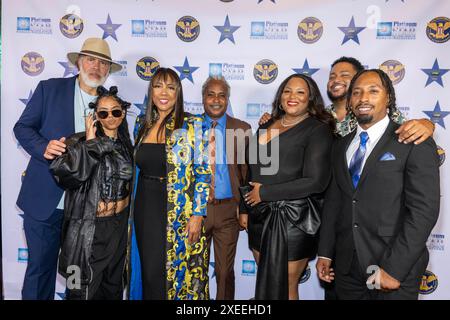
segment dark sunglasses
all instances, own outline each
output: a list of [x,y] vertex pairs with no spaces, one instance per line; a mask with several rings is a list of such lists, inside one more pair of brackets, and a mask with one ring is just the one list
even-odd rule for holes
[[111,111],[107,111],[101,110],[103,111],[98,111],[97,114],[98,118],[102,119],[106,119],[109,115],[109,113],[111,113],[113,117],[118,118],[122,116],[123,114],[123,110],[115,109]]

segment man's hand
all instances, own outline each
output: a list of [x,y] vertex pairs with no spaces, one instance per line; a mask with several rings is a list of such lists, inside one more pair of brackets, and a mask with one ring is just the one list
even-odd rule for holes
[[65,137],[63,137],[58,140],[50,140],[50,141],[47,146],[44,153],[44,158],[48,160],[52,160],[59,156],[66,151]]
[[250,185],[254,187],[253,188],[252,191],[251,191],[245,195],[245,202],[252,207],[262,202],[261,198],[260,197],[260,188],[262,185],[262,184],[254,182],[249,182]]
[[322,258],[318,258],[316,265],[316,268],[319,279],[328,283],[331,283],[334,279],[335,274],[333,268],[330,267],[332,262],[331,260]]
[[186,235],[188,236],[188,240],[189,244],[192,244],[198,241],[200,237],[201,230],[202,228],[203,216],[198,216],[192,215],[189,220],[186,227]]
[[272,118],[271,114],[270,114],[266,112],[261,116],[261,117],[258,123],[260,126],[266,123]]
[[376,289],[380,289],[382,291],[389,291],[398,290],[400,287],[400,282],[391,276],[386,272],[383,269],[379,268],[376,272],[369,277],[366,283],[369,285],[369,284],[373,285]]
[[395,132],[399,135],[398,140],[399,141],[407,144],[413,142],[417,145],[425,141],[429,137],[433,134],[435,127],[434,123],[426,119],[420,119],[418,120],[411,120],[407,121],[400,126]]

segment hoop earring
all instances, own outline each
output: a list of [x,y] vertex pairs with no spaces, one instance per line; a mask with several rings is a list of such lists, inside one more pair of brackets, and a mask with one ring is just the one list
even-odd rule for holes
[[281,105],[281,104],[277,107],[281,110],[284,111],[284,110]]

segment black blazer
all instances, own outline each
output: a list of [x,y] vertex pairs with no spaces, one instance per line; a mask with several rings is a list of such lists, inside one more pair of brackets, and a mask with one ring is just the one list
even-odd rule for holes
[[[394,278],[401,282],[412,272],[416,273],[421,269],[413,266],[426,266],[428,262],[428,251],[426,247],[426,241],[438,218],[440,201],[439,165],[435,141],[431,137],[419,145],[399,143],[395,130],[400,126],[391,121],[386,130],[366,161],[357,188],[353,187],[346,158],[346,150],[357,132],[355,132],[335,141],[332,148],[333,178],[328,190],[323,211],[318,255],[335,259],[336,270],[347,273],[350,268],[354,250],[356,250],[360,265],[365,273],[369,265],[378,265]],[[381,157],[389,151],[396,159],[382,162]]]

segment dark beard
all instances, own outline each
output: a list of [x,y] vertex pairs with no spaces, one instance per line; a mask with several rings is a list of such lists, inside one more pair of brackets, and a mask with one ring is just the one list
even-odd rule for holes
[[344,93],[338,96],[333,96],[331,92],[327,88],[327,94],[329,99],[334,103],[337,101],[338,101],[345,98],[347,96],[347,92]]
[[371,115],[363,115],[361,116],[356,116],[356,118],[359,124],[362,125],[371,123],[373,119],[373,116]]

